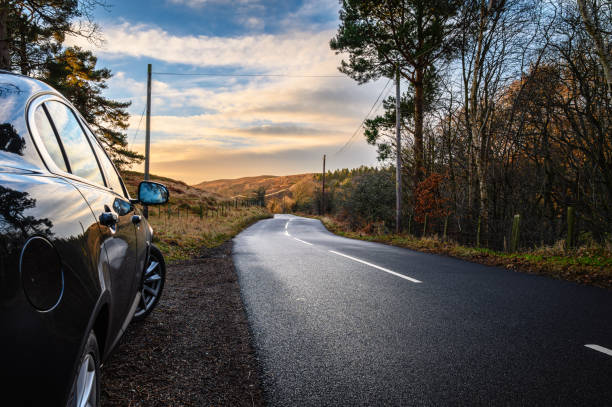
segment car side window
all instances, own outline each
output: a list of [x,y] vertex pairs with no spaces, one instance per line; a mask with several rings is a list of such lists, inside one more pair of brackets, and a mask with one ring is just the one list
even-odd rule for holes
[[105,152],[97,141],[95,137],[86,125],[84,128],[87,133],[92,141],[93,146],[100,163],[104,169],[109,187],[118,194],[125,196],[120,178],[114,166],[110,160]]
[[47,115],[42,105],[39,105],[36,109],[34,116],[34,120],[37,132],[44,145],[45,148],[58,168],[68,173],[68,170],[61,148],[54,131],[50,123]]
[[47,101],[45,105],[49,113],[58,133],[67,157],[71,173],[101,185],[105,184],[97,161],[90,144],[75,115],[70,108],[62,103],[55,101]]

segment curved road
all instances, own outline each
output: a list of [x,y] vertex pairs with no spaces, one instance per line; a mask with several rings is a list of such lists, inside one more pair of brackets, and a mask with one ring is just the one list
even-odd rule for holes
[[272,406],[379,405],[612,405],[612,296],[609,291],[539,276],[524,274],[384,245],[342,238],[329,233],[319,221],[288,215],[278,215],[253,225],[235,238],[234,259],[260,365],[267,399]]

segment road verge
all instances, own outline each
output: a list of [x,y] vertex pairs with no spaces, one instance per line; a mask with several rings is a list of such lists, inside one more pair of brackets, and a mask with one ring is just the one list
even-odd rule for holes
[[232,243],[228,242],[213,249],[204,249],[199,258],[172,263],[168,268],[165,290],[158,306],[144,322],[131,324],[116,351],[102,368],[102,406],[200,406],[211,405],[260,406],[264,404],[256,357],[252,346],[247,320],[231,255]]
[[552,277],[608,289],[612,289],[612,254],[601,248],[580,248],[566,253],[562,248],[547,247],[516,253],[508,253],[482,248],[468,247],[434,237],[419,238],[411,235],[403,234],[368,234],[361,231],[348,231],[345,225],[329,216],[320,216],[304,215],[308,217],[319,219],[330,232],[344,237],[387,244],[427,253],[440,254],[486,265],[502,267],[510,270],[545,275]]

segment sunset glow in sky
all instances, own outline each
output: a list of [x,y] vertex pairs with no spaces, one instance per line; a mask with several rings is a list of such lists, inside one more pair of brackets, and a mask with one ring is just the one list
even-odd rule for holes
[[[289,76],[258,77],[153,75],[152,132],[152,173],[181,179],[192,184],[207,180],[267,174],[280,175],[320,171],[323,153],[328,155],[328,169],[376,164],[375,148],[367,145],[360,132],[348,149],[337,153],[358,127],[385,85],[386,80],[361,86],[337,71],[341,56],[334,55],[328,45],[338,26],[338,3],[334,0],[294,1],[234,0],[171,0],[127,1],[111,0],[111,10],[97,10],[95,19],[101,26],[105,41],[102,48],[75,38],[70,42],[92,50],[99,58],[99,65],[110,68],[115,75],[109,84],[108,97],[132,101],[129,139],[131,148],[143,152],[145,120],[141,118],[146,102],[146,67],[151,62],[155,73],[210,73],[226,75],[272,74]],[[327,78],[299,77],[301,75],[335,75]]]

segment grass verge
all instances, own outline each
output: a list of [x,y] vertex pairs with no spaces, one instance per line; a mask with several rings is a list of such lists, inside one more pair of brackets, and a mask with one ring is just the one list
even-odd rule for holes
[[230,209],[222,214],[208,217],[201,217],[197,214],[183,212],[181,217],[177,217],[175,212],[171,217],[163,210],[159,212],[154,208],[150,210],[149,221],[154,230],[154,242],[160,249],[164,255],[167,262],[190,259],[199,255],[203,248],[213,248],[218,246],[230,239],[247,227],[258,221],[272,216],[266,208],[256,207],[240,207]]
[[333,233],[350,238],[383,243],[429,253],[440,254],[488,265],[502,267],[511,270],[526,272],[551,276],[556,278],[612,289],[612,252],[600,247],[584,247],[567,252],[559,245],[552,247],[543,247],[516,253],[501,252],[488,249],[463,246],[451,241],[444,241],[436,236],[421,238],[405,234],[369,234],[348,230],[346,225],[329,216],[310,216],[321,220],[325,227]]

